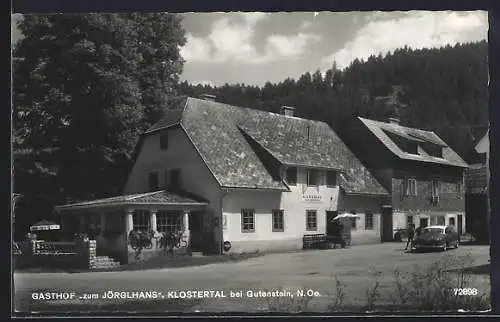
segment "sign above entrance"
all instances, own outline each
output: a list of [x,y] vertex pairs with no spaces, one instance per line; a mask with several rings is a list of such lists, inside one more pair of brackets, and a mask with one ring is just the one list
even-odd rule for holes
[[322,200],[322,196],[318,194],[304,194],[302,197],[304,201],[320,201]]

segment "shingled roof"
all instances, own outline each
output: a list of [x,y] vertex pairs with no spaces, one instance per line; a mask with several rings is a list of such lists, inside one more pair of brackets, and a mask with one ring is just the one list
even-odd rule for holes
[[[468,164],[450,147],[436,134],[432,131],[428,131],[402,126],[398,124],[382,122],[359,117],[359,118],[366,126],[393,154],[402,159],[413,160],[418,161],[435,163],[467,168]],[[388,136],[387,132],[391,133],[411,141],[422,143],[422,142],[431,143],[443,147],[443,157],[441,158],[428,155],[406,153]]]
[[281,164],[285,165],[338,170],[347,174],[349,179],[341,185],[347,193],[388,194],[385,190],[339,138],[333,130],[324,122],[309,120],[246,108],[237,107],[212,101],[193,98],[188,98],[182,112],[168,113],[165,119],[156,124],[145,133],[150,133],[169,126],[180,124],[184,129],[209,169],[222,187],[266,189],[289,190],[286,185],[272,176],[248,140],[245,135],[249,137]]

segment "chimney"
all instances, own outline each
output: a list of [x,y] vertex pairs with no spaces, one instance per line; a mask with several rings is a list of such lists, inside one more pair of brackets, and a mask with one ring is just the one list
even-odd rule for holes
[[294,116],[294,114],[295,108],[287,106],[281,106],[280,110],[280,114],[287,116]]
[[387,122],[391,124],[395,124],[399,125],[400,123],[400,119],[397,117],[389,117],[387,120]]
[[207,94],[209,93],[204,93],[199,96],[200,98],[201,99],[209,101],[214,101],[216,100],[216,96],[215,95]]
[[386,105],[388,110],[386,114],[386,119],[387,123],[394,124],[400,124],[400,104],[391,102],[387,102]]

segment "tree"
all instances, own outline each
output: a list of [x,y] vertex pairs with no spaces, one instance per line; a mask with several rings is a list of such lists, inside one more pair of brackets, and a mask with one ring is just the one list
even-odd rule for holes
[[[49,15],[27,15],[17,24],[23,36],[13,50],[13,72],[14,178],[15,190],[26,196],[42,195],[49,196],[53,203],[113,195],[120,192],[129,168],[130,156],[139,134],[160,112],[156,105],[166,101],[164,91],[173,96],[175,87],[182,65],[177,46],[184,44],[183,31],[176,17],[164,14],[53,14]],[[165,66],[164,74],[153,72],[162,62]],[[171,21],[164,29],[159,24]]]
[[163,117],[171,99],[177,95],[177,86],[179,82],[179,76],[182,72],[184,61],[180,54],[180,47],[185,45],[186,42],[185,33],[181,25],[182,18],[177,15],[166,13],[131,13],[128,17],[136,28],[138,36],[137,50],[141,57],[138,69],[139,73],[138,77],[140,89],[142,94],[141,101],[144,108],[144,128],[149,127]]
[[[339,70],[334,62],[329,70],[325,71],[324,76],[317,71],[312,75],[307,72],[295,79],[288,79],[276,84],[268,82],[260,90],[260,97],[250,96],[248,91],[230,102],[236,105],[274,111],[281,105],[295,106],[297,114],[301,117],[325,120],[335,128],[339,128],[345,118],[349,118],[354,115],[377,119],[384,119],[391,104],[400,106],[400,118],[403,125],[438,131],[441,136],[458,152],[471,150],[472,141],[463,138],[473,137],[472,129],[488,125],[487,60],[487,43],[483,41],[477,43],[461,44],[439,48],[416,50],[406,47],[384,55],[370,56],[366,62],[356,59],[345,69]],[[453,134],[453,130],[461,128],[464,133],[458,140]],[[404,91],[394,96],[394,85],[399,85]],[[226,84],[222,91],[228,94],[234,85]],[[187,86],[184,93],[189,94],[194,86]],[[221,101],[225,101],[225,96],[220,96]]]

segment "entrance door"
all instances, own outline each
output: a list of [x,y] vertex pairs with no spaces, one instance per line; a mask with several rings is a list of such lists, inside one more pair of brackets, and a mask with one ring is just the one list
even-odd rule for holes
[[326,211],[326,221],[327,219],[326,226],[326,231],[327,235],[332,235],[335,231],[335,226],[333,221],[332,221],[335,216],[337,216],[338,211]]
[[419,220],[420,225],[418,225],[422,228],[424,228],[428,226],[428,224],[429,218],[420,218],[420,222]]
[[457,231],[460,236],[462,234],[463,222],[463,216],[461,215],[457,215]]
[[204,250],[203,229],[203,217],[204,213],[200,212],[192,211],[189,215],[189,219],[190,241],[190,245],[191,251],[196,252],[201,252]]
[[382,241],[385,242],[393,241],[393,218],[392,207],[383,207],[381,211],[382,217],[382,229],[381,233]]

